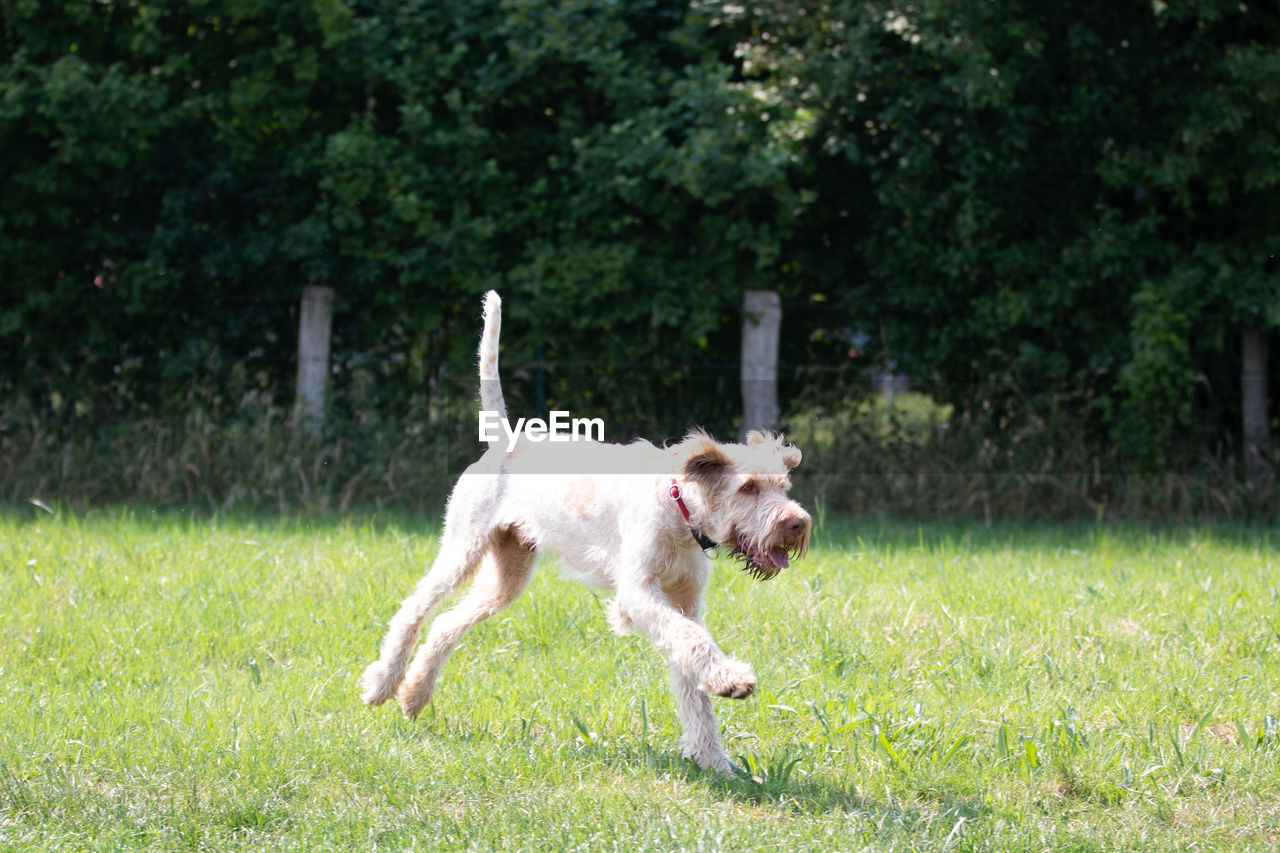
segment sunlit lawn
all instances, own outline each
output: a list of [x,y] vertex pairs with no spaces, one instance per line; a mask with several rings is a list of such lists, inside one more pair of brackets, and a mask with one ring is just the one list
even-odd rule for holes
[[436,522],[207,520],[115,510],[79,516],[19,506],[0,518],[0,847],[114,849],[757,849],[1274,849],[1280,842],[1280,563],[1277,531],[1231,527],[1175,528],[824,520],[811,556],[770,583],[755,583],[723,562],[715,571],[707,621],[724,648],[754,663],[761,686],[747,702],[716,700],[729,749],[753,778],[721,783],[682,760],[663,661],[643,639],[609,634],[600,598],[543,570],[520,602],[469,635],[447,668],[436,703],[416,723],[358,703],[356,681],[396,607],[435,552]]

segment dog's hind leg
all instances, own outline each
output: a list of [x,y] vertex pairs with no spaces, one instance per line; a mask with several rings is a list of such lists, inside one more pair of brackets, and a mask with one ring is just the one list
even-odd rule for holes
[[391,621],[381,645],[379,659],[366,667],[361,680],[363,702],[370,705],[380,705],[393,695],[404,676],[405,668],[423,625],[437,606],[474,574],[483,553],[483,545],[478,546],[451,535],[447,527],[440,550],[430,570],[418,583],[413,593],[405,599]]
[[[361,681],[363,702],[370,705],[380,705],[392,696],[403,679],[406,667],[423,625],[437,606],[462,586],[475,572],[485,551],[490,545],[488,519],[492,512],[494,477],[464,474],[460,479],[449,502],[439,552],[429,572],[420,580],[412,594],[404,600],[390,624],[381,645],[379,659],[366,668]],[[478,470],[479,463],[468,471]]]
[[450,654],[467,631],[507,606],[522,592],[532,574],[532,567],[536,551],[513,530],[508,529],[496,533],[484,557],[474,585],[457,605],[434,620],[399,689],[398,700],[405,714],[414,718],[431,701],[440,671]]

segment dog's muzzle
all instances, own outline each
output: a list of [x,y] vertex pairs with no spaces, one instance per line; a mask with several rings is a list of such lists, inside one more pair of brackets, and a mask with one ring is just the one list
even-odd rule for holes
[[739,538],[730,556],[740,561],[742,569],[758,580],[767,580],[773,578],[784,569],[789,567],[791,559],[801,550],[807,535],[809,522],[804,518],[797,516],[783,523],[781,533],[783,537],[781,544],[766,545],[748,541],[744,536]]
[[730,552],[730,556],[741,563],[741,568],[754,578],[758,580],[769,580],[776,576],[781,570],[790,566],[790,555],[785,548],[778,546],[766,550],[741,544]]

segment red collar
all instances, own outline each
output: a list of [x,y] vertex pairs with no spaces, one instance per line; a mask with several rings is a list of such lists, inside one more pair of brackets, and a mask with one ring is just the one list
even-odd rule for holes
[[670,499],[675,502],[681,513],[685,522],[689,526],[691,534],[701,548],[705,550],[717,547],[716,542],[692,526],[690,513],[683,500],[677,480],[673,476],[668,492]]
[[691,517],[687,507],[683,500],[677,480],[672,477],[669,493],[670,499],[676,503],[686,523],[691,525]]

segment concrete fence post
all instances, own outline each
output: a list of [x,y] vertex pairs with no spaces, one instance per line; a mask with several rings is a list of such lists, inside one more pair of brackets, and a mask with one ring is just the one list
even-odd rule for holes
[[1270,434],[1267,409],[1267,374],[1268,340],[1266,331],[1254,328],[1243,330],[1242,343],[1242,431],[1245,468],[1250,479],[1258,479],[1265,469],[1264,458],[1270,446]]
[[777,429],[780,415],[777,386],[778,359],[782,311],[777,291],[749,290],[744,293],[741,362],[741,387],[744,407],[740,439],[744,439],[746,432],[752,429]]
[[323,428],[327,379],[329,367],[331,324],[331,308],[334,292],[332,287],[308,286],[303,289],[299,319],[295,416],[297,422],[306,432],[317,433]]

